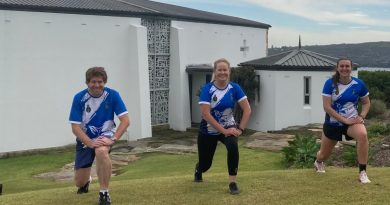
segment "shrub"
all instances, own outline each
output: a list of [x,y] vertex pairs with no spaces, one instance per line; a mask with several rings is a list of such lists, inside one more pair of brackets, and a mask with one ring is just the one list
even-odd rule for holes
[[299,168],[310,167],[312,166],[312,164],[316,158],[316,152],[318,151],[319,147],[319,146],[316,142],[316,137],[312,135],[296,135],[295,139],[294,140],[289,142],[289,146],[282,149],[283,154],[284,152],[285,159],[285,163],[287,167],[295,167]]
[[382,123],[376,123],[369,125],[367,128],[368,138],[377,137],[381,135],[385,135],[390,133],[390,125]]
[[381,118],[381,116],[386,114],[386,104],[381,100],[376,99],[372,99],[371,102],[370,110],[366,117],[369,119],[370,118],[378,117]]
[[344,146],[343,148],[343,152],[342,157],[345,163],[345,165],[350,166],[356,166],[357,162],[357,158],[356,149],[354,146]]

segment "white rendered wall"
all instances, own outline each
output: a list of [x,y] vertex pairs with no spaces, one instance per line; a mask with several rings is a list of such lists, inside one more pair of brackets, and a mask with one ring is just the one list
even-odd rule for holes
[[[311,123],[322,123],[324,119],[324,114],[321,94],[324,83],[332,74],[332,72],[319,72],[297,71],[286,71],[282,72],[275,72],[276,77],[275,81],[277,90],[275,98],[276,105],[275,114],[275,131],[289,126],[304,125]],[[304,105],[304,77],[306,76],[311,78],[310,105]]]
[[[312,123],[323,123],[325,117],[325,113],[323,109],[322,96],[321,94],[325,81],[331,77],[335,73],[333,72],[285,71],[272,71],[256,70],[256,74],[260,76],[260,102],[255,101],[251,104],[252,112],[251,118],[249,122],[248,127],[255,130],[264,131],[268,131],[279,130],[290,126],[305,125]],[[304,105],[304,77],[311,77],[311,84],[310,105]],[[357,77],[357,71],[353,71],[352,75]]]
[[256,70],[256,74],[260,76],[260,97],[259,101],[255,100],[256,101],[251,103],[251,108],[252,110],[251,117],[248,124],[248,128],[255,130],[263,131],[274,130],[275,128],[275,108],[276,110],[275,103],[276,90],[275,71],[268,71]]
[[169,122],[170,128],[175,130],[184,131],[191,126],[190,110],[189,91],[188,75],[185,69],[186,65],[185,57],[187,54],[187,50],[185,42],[183,33],[184,29],[172,26],[170,34],[170,52],[171,56],[170,61],[170,74],[169,95]]
[[[150,121],[142,119],[146,116],[150,116],[148,87],[144,88],[144,81],[148,80],[147,69],[147,56],[146,45],[146,30],[135,26],[140,24],[140,19],[130,18],[95,16],[63,14],[31,12],[7,11],[0,10],[0,70],[2,74],[0,85],[2,87],[0,103],[0,123],[2,132],[0,147],[0,153],[4,152],[60,146],[72,143],[76,140],[71,131],[68,120],[71,103],[74,94],[85,88],[85,72],[87,68],[94,66],[104,66],[108,73],[108,81],[107,86],[119,90],[128,109],[132,124],[124,138],[129,137],[133,139],[151,136]],[[133,55],[138,52],[144,52],[144,54]],[[146,124],[139,126],[141,122]],[[142,115],[142,111],[147,113]]]
[[[190,121],[186,120],[181,123],[181,119],[191,119],[189,109],[189,105],[181,106],[177,103],[187,103],[189,98],[188,85],[188,77],[182,78],[179,84],[177,75],[185,76],[187,74],[183,72],[188,64],[212,64],[216,59],[223,58],[228,59],[233,67],[240,63],[250,60],[266,56],[266,29],[214,24],[198,23],[178,21],[172,21],[171,34],[171,71],[178,72],[170,77],[170,94],[169,102],[170,106],[169,113],[169,122],[171,127],[179,130],[183,130],[190,127]],[[197,103],[197,96],[193,92],[192,101],[192,119],[200,119],[200,115]],[[249,51],[245,53],[240,51],[240,47],[244,46],[243,41],[246,40],[246,44],[249,48]],[[193,89],[199,89],[194,86]],[[181,89],[180,93],[177,89]],[[171,123],[178,123],[174,125]],[[179,61],[174,59],[180,59]]]

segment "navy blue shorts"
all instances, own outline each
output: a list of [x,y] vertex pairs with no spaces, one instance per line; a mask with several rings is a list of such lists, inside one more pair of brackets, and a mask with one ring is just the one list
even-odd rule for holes
[[[85,145],[80,141],[77,138],[76,143],[77,141],[76,148],[75,165],[75,169],[83,168],[87,168],[91,167],[94,161],[95,157],[95,150],[90,148]],[[106,136],[104,137],[110,138],[110,136]]]
[[88,168],[92,166],[95,156],[95,150],[90,148],[86,146],[78,140],[75,141],[77,141],[76,148],[75,165],[75,169],[84,168]]
[[342,135],[345,135],[345,139],[348,140],[352,140],[353,138],[347,135],[347,131],[349,126],[348,125],[338,126],[333,126],[326,124],[323,125],[323,129],[324,135],[328,138],[332,140],[341,141],[342,141]]

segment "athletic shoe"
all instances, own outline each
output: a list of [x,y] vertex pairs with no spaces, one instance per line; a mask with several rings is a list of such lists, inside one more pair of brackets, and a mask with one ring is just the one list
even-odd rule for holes
[[359,181],[363,184],[370,183],[371,182],[368,177],[365,171],[361,171],[359,175]]
[[235,195],[240,193],[240,191],[238,187],[236,182],[232,182],[229,184],[229,188],[230,194]]
[[111,204],[111,200],[109,195],[108,192],[99,192],[99,205],[109,205]]
[[317,173],[325,173],[325,166],[324,162],[318,163],[317,160],[314,162],[314,166]]
[[79,188],[77,192],[77,194],[78,194],[88,193],[89,189],[89,186],[92,181],[92,178],[91,175],[88,181],[84,186]]
[[202,176],[202,172],[198,170],[198,164],[196,164],[194,176],[194,182],[201,182],[203,181]]

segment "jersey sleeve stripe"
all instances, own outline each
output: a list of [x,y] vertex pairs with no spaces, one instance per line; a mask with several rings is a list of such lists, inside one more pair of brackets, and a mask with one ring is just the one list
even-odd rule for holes
[[363,96],[359,97],[361,98],[365,97],[369,95],[369,92],[367,92],[367,94]]
[[210,102],[205,101],[201,101],[197,104],[206,104],[210,105]]
[[245,96],[241,98],[237,101],[240,102],[243,100],[247,99],[247,96]]
[[331,96],[331,95],[323,93],[322,92],[322,96],[332,97]]
[[81,122],[75,121],[68,121],[72,124],[81,124]]
[[119,117],[123,115],[128,114],[128,111],[124,111],[126,112],[123,112],[117,115]]

